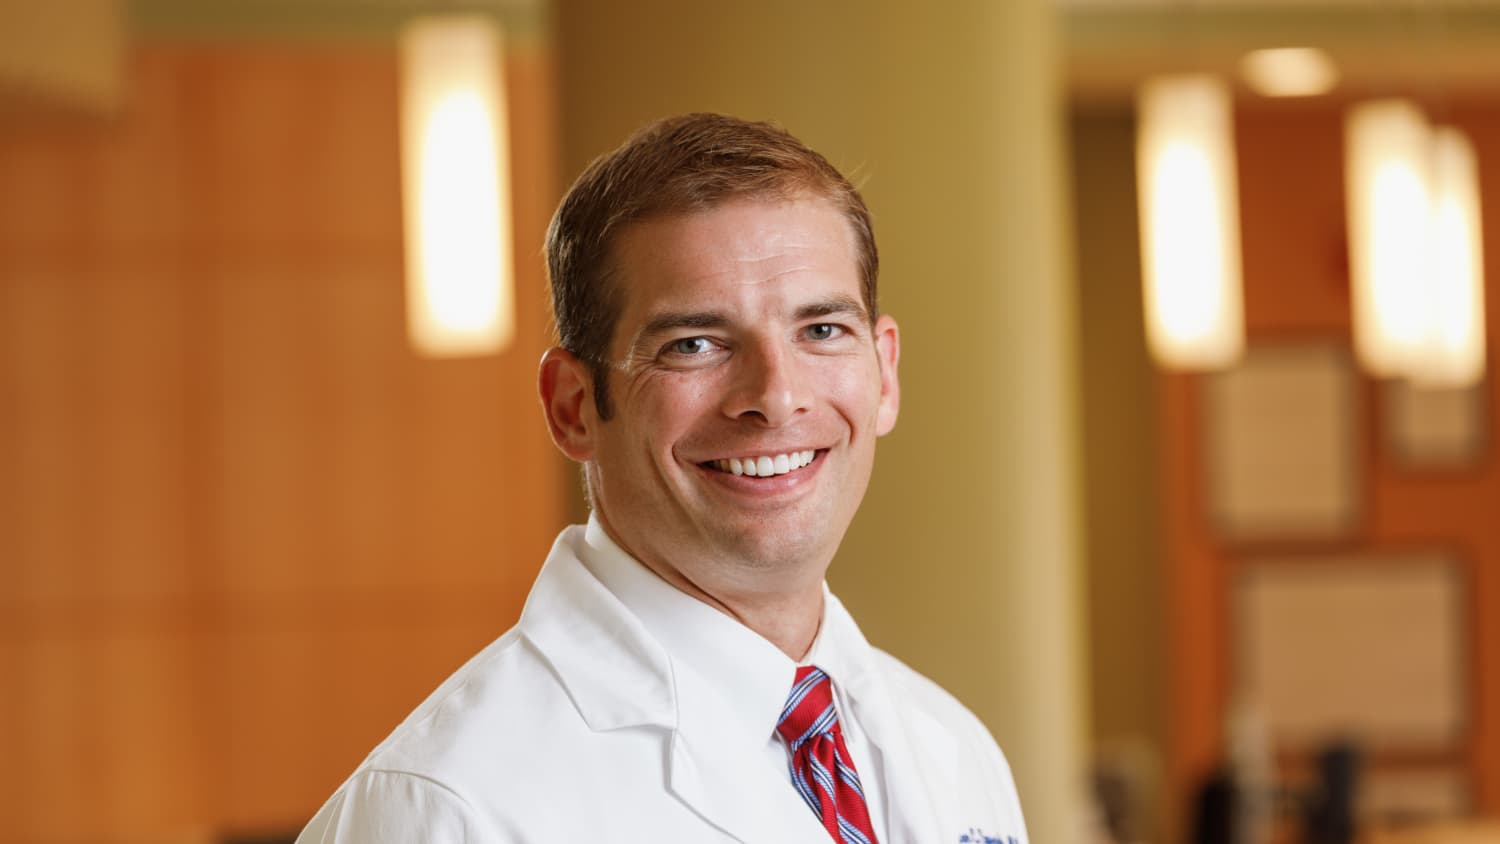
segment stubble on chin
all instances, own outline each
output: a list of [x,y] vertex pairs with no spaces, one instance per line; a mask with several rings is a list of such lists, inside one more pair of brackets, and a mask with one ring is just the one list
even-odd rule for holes
[[730,587],[748,591],[772,592],[798,588],[799,584],[820,583],[832,555],[817,538],[786,525],[749,525],[738,530],[723,525],[706,545],[713,562],[707,564],[718,571],[702,573],[709,578],[717,574]]

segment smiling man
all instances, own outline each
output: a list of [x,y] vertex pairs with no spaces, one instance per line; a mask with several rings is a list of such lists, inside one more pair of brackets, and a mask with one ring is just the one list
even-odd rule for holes
[[876,309],[877,255],[869,215],[857,191],[826,160],[777,127],[698,113],[654,123],[587,168],[562,202],[548,234],[547,255],[560,343],[541,360],[538,391],[552,437],[564,454],[582,464],[592,513],[588,524],[564,529],[538,577],[518,624],[452,676],[381,745],[323,807],[299,842],[914,842],[1026,842],[1023,822],[1007,763],[986,730],[970,712],[935,685],[869,644],[823,579],[870,480],[877,438],[893,429],[899,405],[897,324]]

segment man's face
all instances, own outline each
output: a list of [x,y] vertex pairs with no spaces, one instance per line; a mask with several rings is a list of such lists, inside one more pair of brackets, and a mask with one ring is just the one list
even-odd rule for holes
[[594,416],[591,396],[582,409],[591,432],[587,471],[597,513],[626,550],[654,567],[666,566],[695,582],[717,577],[750,589],[770,571],[821,577],[867,488],[877,437],[889,431],[896,421],[898,336],[894,320],[882,316],[872,328],[863,304],[853,235],[844,216],[826,200],[737,200],[711,210],[642,221],[621,232],[611,256],[624,306],[608,353],[614,414],[608,422]]

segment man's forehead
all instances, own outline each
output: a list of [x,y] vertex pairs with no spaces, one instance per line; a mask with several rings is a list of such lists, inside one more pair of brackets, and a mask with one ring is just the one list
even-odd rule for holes
[[841,208],[832,199],[814,195],[798,195],[791,197],[766,197],[752,196],[732,198],[701,208],[665,211],[651,214],[622,225],[612,238],[613,257],[627,259],[649,257],[669,245],[680,253],[685,248],[722,246],[726,242],[753,237],[759,228],[775,228],[778,235],[825,240],[835,231],[840,242],[847,246],[852,258],[857,250],[853,225]]
[[812,275],[804,280],[811,285],[815,277],[845,277],[859,287],[860,263],[854,228],[839,208],[824,198],[807,197],[791,200],[746,198],[730,201],[705,209],[656,215],[624,226],[613,239],[609,264],[614,282],[620,285],[626,299],[636,299],[628,294],[643,288],[674,296],[715,295],[737,281],[758,282],[806,271]]

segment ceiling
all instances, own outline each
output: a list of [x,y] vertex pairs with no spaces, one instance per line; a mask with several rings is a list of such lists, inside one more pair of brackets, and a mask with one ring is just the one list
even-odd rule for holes
[[[1148,75],[1186,70],[1210,70],[1232,77],[1239,58],[1250,49],[1279,46],[1318,46],[1330,53],[1341,70],[1340,95],[1361,96],[1374,92],[1413,93],[1429,90],[1464,96],[1490,96],[1500,91],[1500,0],[1053,0],[1060,12],[1071,96],[1082,102],[1128,102],[1137,84]],[[547,9],[561,0],[117,0],[126,4],[134,34],[141,37],[388,37],[400,21],[422,11],[472,9],[500,16],[512,38],[522,39],[545,32]]]
[[389,38],[403,21],[422,13],[472,11],[494,16],[504,23],[509,36],[523,38],[534,36],[543,31],[549,0],[119,0],[127,6],[132,35],[145,38],[273,38],[291,40],[330,38]]
[[1500,99],[1500,0],[1255,0],[1056,0],[1061,11],[1070,88],[1075,100],[1086,102],[1127,102],[1141,79],[1153,74],[1194,70],[1216,71],[1232,79],[1239,59],[1249,50],[1266,47],[1315,46],[1328,51],[1340,69],[1341,83],[1335,95],[1351,97],[1385,94]]
[[[1057,0],[1070,96],[1075,103],[1119,106],[1130,102],[1139,83],[1150,75],[1186,71],[1212,71],[1233,79],[1239,59],[1252,48],[1315,45],[1332,55],[1342,79],[1333,96],[1350,98],[1381,94],[1500,100],[1500,0]],[[106,33],[111,20],[119,37],[99,42],[116,48],[3,50],[10,63],[0,62],[0,117],[8,103],[29,101],[30,92],[55,92],[59,102],[74,102],[105,111],[118,99],[119,84],[95,73],[102,60],[85,62],[69,56],[110,57],[125,43],[123,28],[132,39],[269,38],[289,40],[333,38],[389,38],[403,19],[436,9],[479,11],[499,17],[514,40],[544,37],[548,10],[558,0],[70,0],[63,8],[81,19],[105,22],[86,31]],[[47,25],[30,36],[14,25],[3,27],[21,47],[45,35],[66,35],[71,28]],[[35,53],[29,65],[18,61]],[[94,44],[71,38],[67,43]]]

